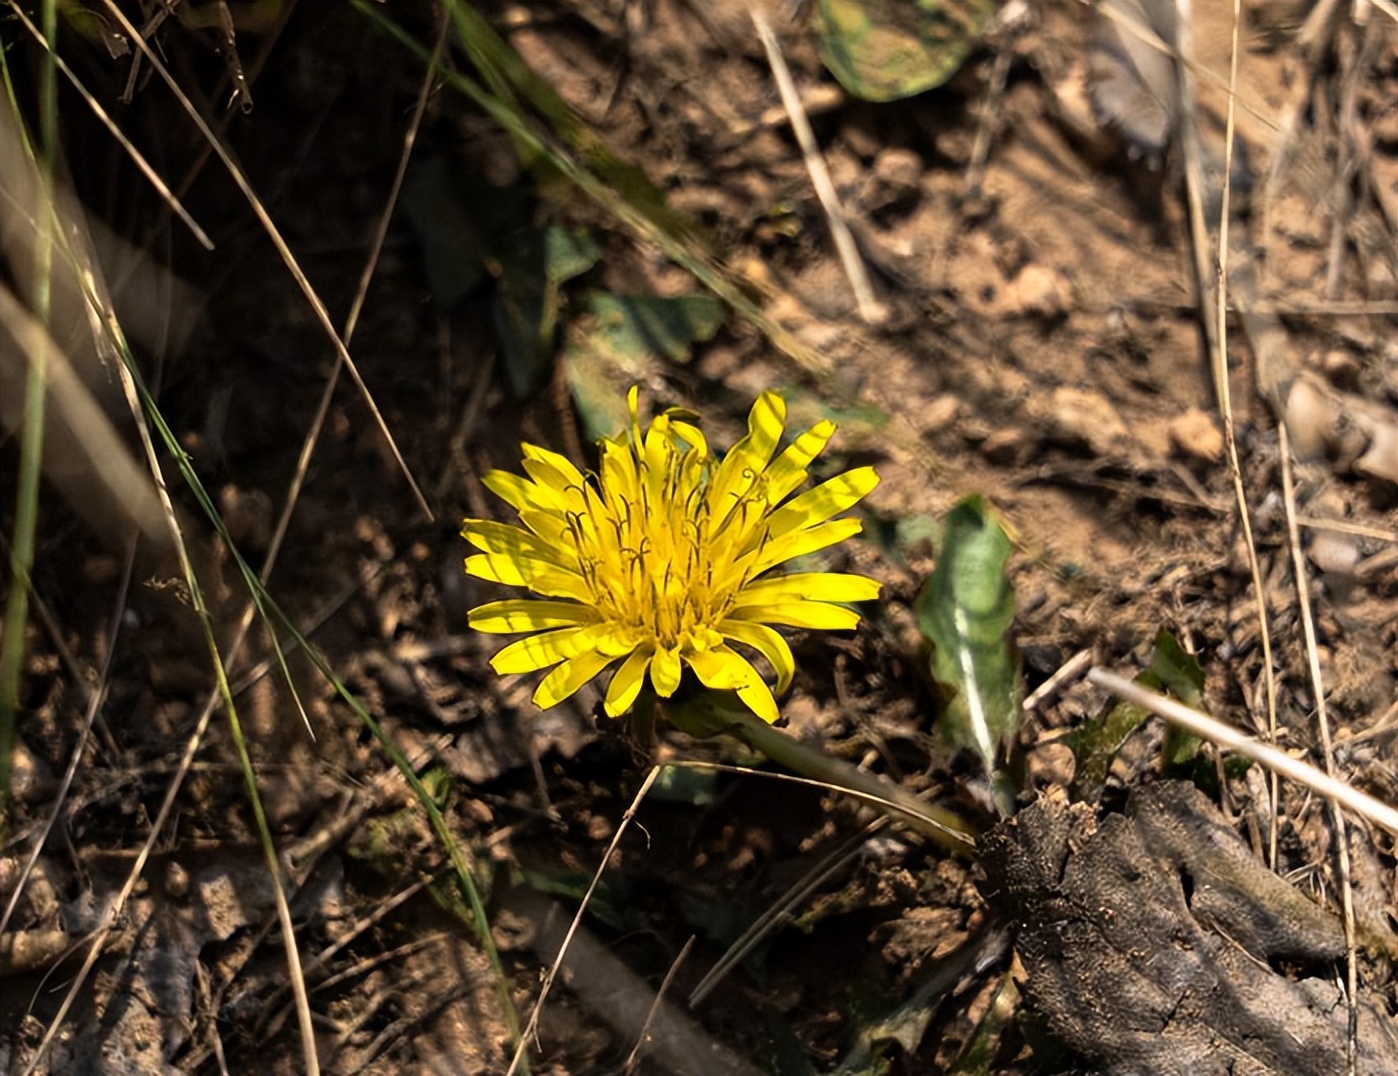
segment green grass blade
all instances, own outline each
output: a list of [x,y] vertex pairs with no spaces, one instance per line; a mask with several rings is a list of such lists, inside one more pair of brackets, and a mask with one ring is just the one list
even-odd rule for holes
[[[510,134],[526,159],[542,160],[600,206],[636,239],[656,246],[767,337],[772,344],[807,370],[824,373],[827,365],[819,355],[767,316],[753,296],[753,286],[709,250],[698,225],[666,205],[663,196],[637,168],[615,156],[572,110],[530,70],[484,20],[467,5],[454,1],[450,6],[464,48],[480,68],[491,89],[439,62],[435,67],[444,84],[471,100]],[[352,0],[360,12],[426,63],[433,63],[430,49],[366,0]],[[553,126],[547,129],[519,101],[520,95]]]
[[[34,560],[45,413],[47,347],[41,346],[31,359],[24,390],[24,411],[14,529],[10,544],[10,587],[6,600],[0,644],[0,833],[5,829],[22,677],[31,572]],[[45,50],[41,67],[40,104],[40,142],[38,153],[37,237],[32,268],[35,319],[47,331],[50,319],[50,288],[55,222],[52,210],[53,156],[57,146],[57,107],[56,66],[52,51]],[[56,39],[56,0],[45,0],[42,12],[43,31],[49,41]],[[10,107],[15,113],[18,128],[23,129],[7,62],[1,49],[0,58]]]

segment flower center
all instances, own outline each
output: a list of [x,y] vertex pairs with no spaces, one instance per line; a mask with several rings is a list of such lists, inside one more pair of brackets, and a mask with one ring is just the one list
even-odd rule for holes
[[708,650],[723,643],[717,628],[745,584],[766,537],[762,522],[769,507],[758,475],[747,471],[737,489],[727,492],[727,505],[713,503],[711,480],[712,461],[702,449],[685,445],[657,419],[645,442],[613,449],[630,457],[623,466],[605,468],[586,498],[590,511],[569,518],[569,531],[596,607],[607,621],[624,630],[628,647],[647,644],[658,650]]

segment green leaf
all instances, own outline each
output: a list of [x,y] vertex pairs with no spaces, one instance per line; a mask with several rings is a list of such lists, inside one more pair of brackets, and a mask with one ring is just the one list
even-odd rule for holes
[[498,187],[465,175],[445,158],[436,157],[414,165],[405,182],[401,206],[421,246],[426,278],[438,308],[446,310],[493,277],[497,285],[491,297],[491,316],[504,374],[516,399],[528,398],[546,379],[555,350],[562,284],[590,270],[602,253],[588,232],[552,226],[543,229],[530,223],[533,195],[522,186]]
[[1101,718],[1087,722],[1069,739],[1078,761],[1073,796],[1076,801],[1094,803],[1101,797],[1112,761],[1126,740],[1149,715],[1148,711],[1129,703],[1118,702]]
[[[586,894],[592,879],[590,874],[554,866],[521,868],[518,880],[537,892],[580,903]],[[628,910],[630,906],[630,890],[626,880],[615,876],[614,872],[603,876],[593,891],[587,907],[588,915],[607,926],[619,930],[627,929],[631,924]]]
[[[1073,798],[1094,803],[1101,795],[1112,761],[1126,740],[1150,714],[1144,708],[1118,701],[1101,719],[1087,723],[1070,739],[1078,762]],[[1157,633],[1149,666],[1135,678],[1135,683],[1152,690],[1169,692],[1188,706],[1199,708],[1202,702],[1203,670],[1168,631],[1162,630]],[[1188,762],[1197,753],[1201,740],[1192,734],[1176,730],[1172,724],[1168,729],[1162,753],[1167,765],[1178,766]]]
[[499,281],[492,305],[492,320],[501,352],[502,365],[514,397],[525,400],[546,380],[554,352],[562,283],[590,269],[600,257],[600,251],[587,235],[553,226],[547,229],[521,228],[502,246],[498,261]]
[[1144,685],[1156,689],[1167,690],[1187,706],[1198,708],[1202,705],[1202,691],[1204,683],[1204,672],[1194,657],[1185,651],[1171,633],[1162,628],[1155,639],[1151,662],[1146,673],[1137,679]]
[[588,304],[597,321],[596,333],[604,339],[609,347],[626,355],[656,354],[675,362],[688,362],[692,344],[710,339],[722,323],[724,312],[722,304],[711,296],[695,295],[668,298],[649,296],[625,296],[603,293],[592,296]]
[[588,436],[595,439],[613,435],[626,427],[625,388],[649,377],[660,360],[688,362],[693,344],[710,339],[724,321],[724,305],[708,294],[676,297],[629,296],[601,293],[588,299],[591,321],[577,326],[563,359],[576,405]]
[[[1162,629],[1156,636],[1150,667],[1136,679],[1144,686],[1154,690],[1167,691],[1186,705],[1196,709],[1202,708],[1203,697],[1204,673],[1195,658],[1186,652],[1169,632]],[[1167,766],[1180,766],[1194,758],[1202,742],[1198,736],[1180,729],[1172,723],[1167,726],[1166,738],[1161,751]]]
[[997,9],[994,0],[819,0],[819,51],[826,66],[852,95],[866,100],[882,102],[904,98],[940,86],[953,75],[973,49]]
[[717,798],[718,772],[679,766],[663,766],[648,795],[651,801],[679,803],[696,807],[707,807],[712,805]]
[[[438,309],[448,309],[485,281],[487,249],[485,230],[471,212],[461,177],[455,173],[445,158],[437,157],[416,162],[407,172],[399,205],[419,241],[426,278]],[[489,204],[490,198],[474,202],[479,205]]]
[[1021,691],[1018,666],[1009,635],[1015,612],[1015,597],[1005,571],[1012,547],[1011,538],[981,497],[973,495],[960,502],[946,517],[945,534],[934,571],[918,597],[916,608],[919,625],[931,649],[931,674],[948,699],[940,727],[952,746],[975,749],[989,774],[997,775],[997,753],[1011,741],[1021,722]]

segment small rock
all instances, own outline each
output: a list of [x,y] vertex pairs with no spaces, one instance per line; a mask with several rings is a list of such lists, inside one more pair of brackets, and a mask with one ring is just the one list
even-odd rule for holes
[[961,399],[952,393],[945,393],[933,398],[916,416],[920,433],[926,437],[936,436],[955,423],[962,408]]
[[861,189],[859,199],[864,208],[872,214],[895,215],[905,214],[915,208],[921,196],[920,181],[925,168],[922,159],[912,150],[888,147],[879,153]]
[[53,783],[53,774],[44,760],[36,755],[21,741],[16,741],[11,758],[10,791],[19,802],[32,803],[38,802],[48,795]]
[[866,160],[872,160],[878,153],[881,144],[878,137],[859,117],[852,120],[846,120],[840,127],[840,138],[855,154]]
[[1344,533],[1322,529],[1317,529],[1308,547],[1308,557],[1319,570],[1328,574],[1348,575],[1352,573],[1361,556],[1358,540],[1354,536]]
[[1340,389],[1353,390],[1359,385],[1360,367],[1358,361],[1350,352],[1342,349],[1330,349],[1321,360],[1321,370],[1332,385]]
[[1180,455],[1190,459],[1211,463],[1216,462],[1223,457],[1224,437],[1211,415],[1199,408],[1192,408],[1170,420],[1167,428],[1172,449]]
[[1338,410],[1325,393],[1308,379],[1303,377],[1294,383],[1286,399],[1284,420],[1290,437],[1294,455],[1302,461],[1318,458],[1324,454],[1328,442],[1335,436],[1338,420]]
[[1391,483],[1398,483],[1398,424],[1390,423],[1377,423],[1374,428],[1366,451],[1354,464],[1355,470],[1368,476]]
[[1030,264],[1023,268],[1007,286],[1007,300],[1010,308],[1018,313],[1054,320],[1064,317],[1072,306],[1073,292],[1071,282],[1061,272],[1042,265]]
[[259,553],[265,551],[270,543],[274,524],[274,507],[270,496],[259,489],[244,490],[230,483],[219,490],[219,508],[232,539],[244,552]]
[[1032,453],[1034,446],[1025,435],[1024,429],[1016,427],[1006,427],[990,432],[980,445],[980,452],[988,462],[1004,466],[1019,466],[1026,462]]
[[1037,747],[1028,753],[1026,760],[1026,773],[1031,787],[1040,791],[1053,786],[1064,788],[1070,787],[1076,774],[1076,758],[1073,751],[1065,742],[1050,742]]
[[95,585],[104,585],[114,582],[120,574],[121,564],[117,558],[109,554],[97,554],[86,559],[83,564],[83,576],[88,583]]
[[1126,426],[1109,401],[1099,393],[1064,386],[1055,390],[1050,399],[1050,420],[1060,437],[1083,442],[1098,456],[1109,455],[1118,442],[1127,438],[1128,434]]

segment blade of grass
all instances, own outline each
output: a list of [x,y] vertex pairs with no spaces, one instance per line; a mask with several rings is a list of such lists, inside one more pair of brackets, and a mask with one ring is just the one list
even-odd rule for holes
[[283,261],[360,392],[425,518],[431,522],[435,517],[401,453],[395,440],[345,344],[331,322],[328,311],[241,168],[218,137],[200,115],[163,63],[113,0],[104,0],[105,8],[130,37],[175,96],[207,142],[214,150],[245,197],[262,227]]
[[[207,250],[214,250],[214,243],[188,212],[183,205],[145,158],[124,134],[65,61],[52,50],[47,52],[93,113],[106,128],[173,213],[182,221],[201,245]],[[11,12],[41,45],[46,45],[48,40],[33,23],[18,5],[10,7]]]
[[481,895],[468,866],[466,854],[455,837],[431,792],[427,789],[404,754],[338,676],[326,658],[282,610],[241,554],[192,464],[133,366],[129,371],[134,386],[155,430],[173,459],[186,484],[226,546],[232,560],[254,600],[260,614],[281,627],[292,643],[299,647],[375,740],[409,785],[450,861],[459,887],[475,919],[476,934],[500,986],[502,1010],[512,1041],[518,1041],[519,1025],[508,990],[508,980],[493,939]]
[[[305,1071],[312,1076],[320,1072],[311,1015],[279,859],[261,801],[254,768],[238,716],[223,658],[216,638],[212,618],[164,480],[147,419],[147,407],[153,411],[155,405],[138,390],[134,361],[112,313],[106,310],[106,328],[124,360],[120,367],[121,379],[165,514],[192,608],[197,617],[214,673],[218,699],[224,708],[272,885],[298,1020]],[[27,1076],[41,1063],[74,1003],[139,879],[200,742],[213,709],[212,704],[188,743],[181,767],[169,788],[158,817],[104,923],[91,940],[85,959],[36,1050],[23,1071]],[[88,294],[96,309],[96,297]],[[169,432],[161,421],[162,432]]]
[[694,736],[706,736],[727,733],[786,769],[802,774],[804,778],[789,778],[844,793],[897,813],[916,830],[951,852],[972,857],[977,844],[965,821],[946,808],[927,803],[895,784],[805,744],[760,719],[743,705],[724,706],[710,692],[683,703],[664,705],[670,723]]
[[524,1034],[520,1039],[506,1076],[514,1076],[524,1061],[529,1042],[535,1038],[540,1017],[546,1000],[569,948],[603,873],[623,835],[660,772],[660,767],[654,765],[648,772],[630,805],[626,810],[593,876],[567,931],[562,940],[555,958],[546,974]]
[[[6,601],[0,645],[0,833],[7,827],[10,772],[19,706],[31,574],[34,558],[45,413],[47,360],[51,349],[45,343],[32,357],[24,392],[24,425],[21,438],[19,474],[10,561],[11,584]],[[48,329],[54,221],[52,214],[53,155],[57,145],[56,73],[51,53],[46,53],[41,67],[39,168],[37,236],[32,267],[36,321],[46,335]],[[45,0],[42,11],[45,32],[51,40],[56,34],[56,0]],[[4,75],[12,109],[19,115],[6,63]]]
[[[518,59],[478,12],[457,0],[449,0],[449,7],[458,29],[458,38],[495,92],[460,72],[439,65],[438,73],[445,84],[470,99],[514,138],[518,146],[545,161],[601,207],[638,240],[656,246],[765,335],[772,344],[810,373],[827,373],[827,364],[818,354],[767,316],[751,296],[753,285],[718,260],[699,240],[697,226],[663,204],[663,196],[641,178],[635,169],[617,159],[570,109]],[[424,62],[430,62],[429,50],[367,0],[352,0],[359,11]],[[523,108],[513,91],[518,91],[553,126],[553,131],[541,130],[538,122]]]

